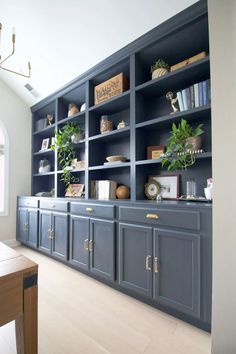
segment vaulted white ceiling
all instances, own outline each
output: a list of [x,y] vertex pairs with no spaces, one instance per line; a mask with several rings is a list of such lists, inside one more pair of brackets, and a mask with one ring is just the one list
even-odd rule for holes
[[[3,25],[2,36],[2,42],[0,52],[3,58],[11,51],[11,28],[16,27],[16,53],[5,65],[17,70],[27,71],[27,62],[29,56],[32,66],[32,77],[28,79],[0,70],[0,78],[10,87],[30,106],[41,100],[121,48],[164,21],[197,1],[194,0],[74,0],[59,0],[55,1],[43,0],[0,0],[0,21]],[[38,98],[33,97],[24,86],[28,82],[39,94]]]

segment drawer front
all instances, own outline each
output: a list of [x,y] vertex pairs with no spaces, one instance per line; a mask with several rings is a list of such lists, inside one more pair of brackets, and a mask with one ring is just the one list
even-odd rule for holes
[[123,207],[121,206],[119,209],[119,216],[120,220],[124,221],[128,221],[151,224],[157,226],[177,227],[182,228],[194,230],[200,230],[200,212],[196,211],[178,210],[159,209]]
[[86,204],[84,202],[83,204],[79,203],[73,203],[72,201],[71,206],[71,214],[77,214],[81,215],[101,217],[108,218],[114,218],[115,216],[115,206],[109,205]]
[[39,200],[35,198],[19,198],[18,201],[18,206],[25,207],[33,207],[37,208],[39,204]]
[[47,199],[48,200],[40,200],[40,208],[45,209],[51,210],[62,211],[67,212],[68,210],[68,202],[64,201],[59,201],[52,199],[51,200]]

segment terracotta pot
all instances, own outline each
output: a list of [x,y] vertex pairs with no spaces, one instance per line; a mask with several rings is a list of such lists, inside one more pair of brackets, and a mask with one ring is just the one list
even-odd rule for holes
[[168,71],[168,70],[164,68],[159,68],[157,69],[152,72],[152,79],[154,79],[164,75],[169,72]]
[[201,148],[201,144],[202,140],[201,136],[198,136],[194,137],[190,137],[186,139],[186,145],[192,144],[191,145],[193,146],[189,149],[192,150],[199,150]]

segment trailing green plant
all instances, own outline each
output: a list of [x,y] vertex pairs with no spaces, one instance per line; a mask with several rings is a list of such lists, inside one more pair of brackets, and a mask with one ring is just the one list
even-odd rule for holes
[[61,129],[57,132],[55,129],[55,145],[50,148],[53,150],[57,149],[57,154],[58,161],[62,167],[63,171],[61,179],[64,183],[66,188],[68,187],[70,183],[78,181],[78,178],[76,178],[72,175],[70,170],[72,162],[76,155],[74,146],[71,140],[72,135],[82,133],[82,130],[78,124],[72,122],[68,123]]
[[203,124],[199,124],[194,130],[187,121],[182,118],[177,127],[175,123],[172,124],[172,131],[170,132],[170,136],[167,141],[166,151],[162,158],[162,167],[168,167],[168,171],[175,170],[185,169],[194,164],[196,159],[194,154],[191,152],[192,144],[187,144],[186,139],[190,137],[196,137],[201,135],[204,131],[202,130]]
[[158,59],[151,67],[151,73],[153,73],[156,69],[161,68],[163,68],[169,70],[170,68],[168,64],[168,63],[161,59]]

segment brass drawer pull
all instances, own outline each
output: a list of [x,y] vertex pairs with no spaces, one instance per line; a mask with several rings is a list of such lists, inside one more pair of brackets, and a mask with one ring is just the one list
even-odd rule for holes
[[158,265],[158,257],[154,257],[154,272],[157,273],[159,272]]
[[146,269],[147,271],[151,271],[151,264],[150,266],[151,257],[149,254],[146,258]]
[[52,208],[55,208],[56,205],[54,204],[50,204],[51,209]]
[[84,242],[84,248],[87,252],[89,250],[88,245],[88,239],[85,239]]
[[146,218],[151,219],[159,219],[159,215],[157,214],[146,214]]
[[86,211],[89,212],[93,212],[93,208],[88,207],[87,209],[86,207]]
[[93,242],[91,239],[89,242],[89,251],[92,252],[93,252]]

